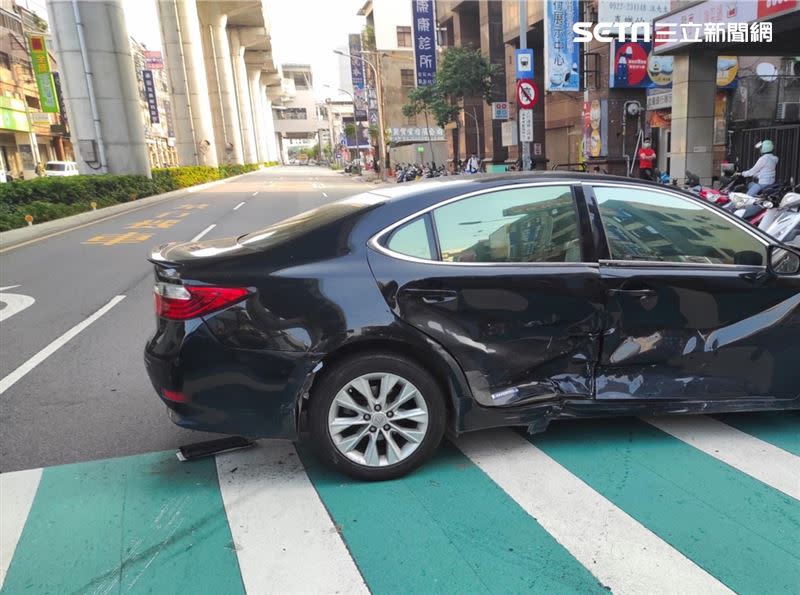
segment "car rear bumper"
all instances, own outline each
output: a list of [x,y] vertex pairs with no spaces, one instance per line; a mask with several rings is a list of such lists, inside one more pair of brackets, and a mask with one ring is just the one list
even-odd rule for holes
[[270,351],[237,349],[224,346],[206,332],[199,329],[187,336],[175,354],[159,354],[159,336],[154,337],[146,346],[144,356],[147,372],[157,393],[169,410],[172,421],[180,426],[195,430],[241,435],[256,438],[296,439],[298,435],[298,411],[302,397],[309,387],[317,361],[313,356],[303,352]]

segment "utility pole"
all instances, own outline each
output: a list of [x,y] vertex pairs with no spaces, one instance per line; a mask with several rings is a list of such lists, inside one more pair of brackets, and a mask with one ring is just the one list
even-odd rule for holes
[[[519,27],[520,49],[527,49],[527,40],[526,36],[527,22],[527,0],[519,0]],[[521,141],[522,163],[523,170],[529,170],[531,163],[531,151],[530,142],[525,141]],[[518,109],[518,121],[519,119],[519,115],[520,109]]]

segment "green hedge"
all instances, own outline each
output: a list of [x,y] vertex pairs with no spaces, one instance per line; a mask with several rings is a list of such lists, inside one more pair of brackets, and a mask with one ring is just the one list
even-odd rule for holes
[[[91,202],[96,202],[100,208],[213,181],[257,170],[260,164],[221,165],[220,167],[192,166],[158,169],[152,170],[152,178],[134,175],[85,175],[66,177],[44,177],[31,180],[0,184],[0,231],[5,231],[27,225],[24,219],[26,214],[32,214],[35,224],[91,210]],[[268,162],[260,165],[271,167],[278,162]]]

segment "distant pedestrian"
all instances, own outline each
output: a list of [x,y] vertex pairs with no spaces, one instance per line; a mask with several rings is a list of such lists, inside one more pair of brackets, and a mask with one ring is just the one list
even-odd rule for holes
[[656,158],[656,154],[651,145],[650,138],[645,138],[638,153],[639,163],[639,170],[640,178],[646,180],[654,180],[653,173],[654,162]]

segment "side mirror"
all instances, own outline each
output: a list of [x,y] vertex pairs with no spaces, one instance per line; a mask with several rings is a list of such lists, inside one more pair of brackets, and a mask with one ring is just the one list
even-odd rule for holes
[[777,276],[790,276],[800,274],[800,254],[791,249],[775,245],[768,246],[767,259],[767,270],[771,273]]

